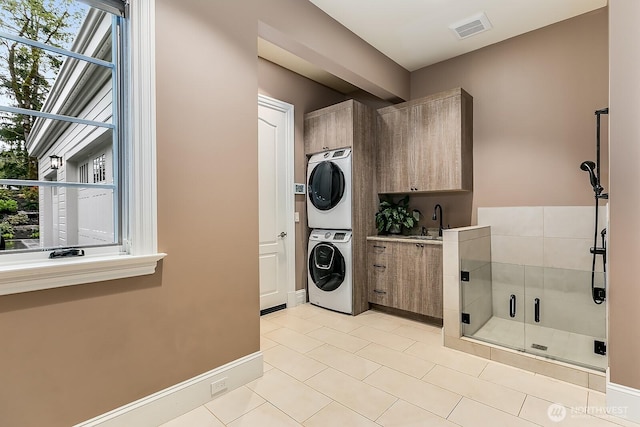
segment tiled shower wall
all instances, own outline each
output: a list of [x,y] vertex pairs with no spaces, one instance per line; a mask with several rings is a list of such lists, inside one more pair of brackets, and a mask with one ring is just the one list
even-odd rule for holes
[[[491,225],[491,251],[492,307],[493,315],[509,319],[509,295],[514,294],[520,303],[515,320],[533,323],[533,298],[541,298],[541,320],[540,325],[586,335],[605,337],[605,305],[595,305],[591,299],[591,270],[592,256],[588,250],[593,244],[594,222],[594,206],[554,207],[503,207],[478,209],[478,225]],[[606,207],[600,207],[598,232],[606,226]],[[602,272],[602,257],[597,257],[596,271]],[[596,283],[601,286],[604,274],[598,273]],[[598,234],[598,246],[602,243]]]

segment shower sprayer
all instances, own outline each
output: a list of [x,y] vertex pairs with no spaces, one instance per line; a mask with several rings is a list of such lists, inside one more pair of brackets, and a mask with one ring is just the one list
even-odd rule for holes
[[596,164],[592,161],[585,161],[580,164],[580,169],[589,173],[590,183],[596,195],[596,196],[600,196],[604,188],[600,185],[599,179],[596,175],[595,168],[596,170]]

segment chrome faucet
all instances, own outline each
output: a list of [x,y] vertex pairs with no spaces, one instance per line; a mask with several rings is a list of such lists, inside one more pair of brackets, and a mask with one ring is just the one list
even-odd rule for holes
[[443,225],[442,220],[443,222],[442,215],[442,207],[440,204],[436,204],[434,208],[434,211],[432,216],[432,220],[434,220],[434,221],[438,219],[437,212],[438,208],[440,210],[439,214],[439,236],[442,237],[443,233]]

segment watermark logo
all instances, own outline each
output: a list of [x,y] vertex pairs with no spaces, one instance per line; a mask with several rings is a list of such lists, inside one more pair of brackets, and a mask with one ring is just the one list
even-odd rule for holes
[[567,414],[567,409],[563,406],[555,403],[548,406],[547,414],[550,420],[557,423],[561,422],[565,419]]
[[610,415],[625,418],[627,417],[627,407],[609,406],[592,406],[572,407],[569,409],[561,404],[553,403],[548,406],[547,411],[547,415],[550,420],[556,423],[562,422],[568,416],[572,418],[592,417],[590,416],[600,417]]

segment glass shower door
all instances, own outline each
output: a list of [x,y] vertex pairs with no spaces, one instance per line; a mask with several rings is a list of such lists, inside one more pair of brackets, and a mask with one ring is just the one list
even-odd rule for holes
[[[520,351],[524,350],[524,320],[525,316],[524,301],[524,266],[520,265],[490,262],[473,270],[473,263],[468,263],[469,270],[469,281],[465,282],[463,277],[461,284],[463,313],[469,316],[469,323],[463,323],[463,335]],[[463,259],[460,264],[464,267]]]
[[[525,351],[550,358],[602,371],[606,370],[607,358],[603,353],[606,342],[606,313],[605,304],[595,304],[591,296],[591,272],[587,271],[544,267],[527,267],[525,269]],[[596,271],[596,283],[603,283],[604,273]]]

